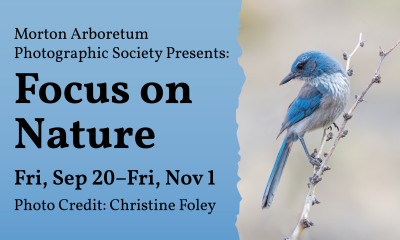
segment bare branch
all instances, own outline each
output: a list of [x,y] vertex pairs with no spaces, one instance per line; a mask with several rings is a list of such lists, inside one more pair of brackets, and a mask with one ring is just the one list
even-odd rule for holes
[[[348,112],[343,115],[344,119],[337,136],[333,144],[328,153],[324,153],[324,159],[321,164],[321,168],[314,167],[313,175],[310,179],[309,187],[304,206],[302,214],[298,223],[294,231],[290,237],[284,239],[291,240],[298,239],[301,233],[304,229],[314,225],[308,218],[309,212],[312,206],[317,203],[318,205],[319,201],[315,197],[315,188],[317,183],[322,180],[321,177],[326,170],[330,170],[330,167],[327,166],[328,161],[333,153],[340,139],[344,137],[348,134],[348,130],[344,130],[347,123],[352,117],[352,115],[358,104],[364,101],[364,97],[365,95],[374,83],[381,83],[381,78],[378,73],[381,65],[384,59],[396,46],[400,44],[400,39],[389,51],[385,52],[381,49],[379,54],[380,58],[379,64],[371,81],[367,86],[365,90],[358,97],[356,94],[356,101]],[[313,154],[313,158],[317,159],[321,156],[324,146],[326,142],[333,138],[332,131],[327,135],[327,129],[324,129],[323,138],[318,152]],[[359,43],[352,53],[349,55],[344,52],[344,57],[346,54],[347,60],[347,64],[346,71],[349,70],[348,66],[351,58],[358,48],[358,46],[364,46],[365,41],[361,41],[361,33]]]
[[[357,45],[351,54],[347,56],[347,63],[346,68],[346,72],[347,74],[350,68],[349,67],[351,58],[357,50],[360,47],[358,46],[363,46],[365,41],[360,40],[362,39],[362,33],[360,33],[359,41]],[[351,76],[350,74],[349,76]]]

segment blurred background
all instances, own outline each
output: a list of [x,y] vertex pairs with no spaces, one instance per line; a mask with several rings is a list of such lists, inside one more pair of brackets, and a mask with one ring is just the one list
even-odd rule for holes
[[[291,235],[299,219],[307,192],[308,177],[312,175],[312,169],[299,142],[294,144],[274,200],[270,209],[261,210],[261,201],[270,173],[283,140],[283,136],[276,140],[288,106],[297,95],[302,83],[294,81],[279,87],[279,82],[289,73],[292,63],[300,53],[311,50],[320,50],[338,59],[344,65],[341,48],[350,54],[357,45],[360,31],[367,42],[364,47],[359,49],[351,61],[355,74],[351,78],[351,96],[346,111],[355,103],[355,95],[361,93],[372,78],[379,61],[379,46],[388,51],[400,38],[400,1],[337,0],[333,1],[301,0],[296,1],[280,0],[243,0],[240,16],[241,26],[238,39],[243,52],[238,61],[245,71],[246,80],[241,93],[237,112],[238,136],[240,147],[239,178],[238,188],[242,198],[237,224],[240,240],[273,239],[282,239]],[[329,163],[332,170],[323,174],[323,181],[316,186],[316,198],[322,203],[312,207],[308,218],[316,224],[303,232],[301,239],[400,239],[400,158],[398,154],[400,121],[400,45],[384,61],[381,68],[382,83],[374,85],[364,98],[369,102],[360,104],[346,128],[349,132],[348,136],[340,141]],[[306,135],[305,139],[310,150],[318,147],[322,136],[322,129]],[[342,123],[342,116],[335,122]],[[325,149],[331,146],[331,140]]]

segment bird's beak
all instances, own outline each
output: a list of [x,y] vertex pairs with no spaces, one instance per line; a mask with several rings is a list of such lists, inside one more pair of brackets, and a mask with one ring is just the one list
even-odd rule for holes
[[288,82],[296,77],[296,75],[291,72],[292,73],[290,73],[281,81],[280,85],[282,85]]

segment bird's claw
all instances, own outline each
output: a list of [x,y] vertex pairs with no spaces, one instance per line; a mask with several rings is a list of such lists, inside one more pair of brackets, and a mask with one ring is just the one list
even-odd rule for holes
[[[340,130],[336,123],[334,121],[333,123],[334,126],[337,130],[338,132]],[[332,126],[330,126],[326,129],[332,131],[333,127],[332,129]]]
[[336,128],[339,133],[340,128],[339,130],[339,128],[335,122],[333,122],[333,124]]
[[318,169],[321,165],[319,160],[318,162],[319,159],[311,158],[310,158],[309,161],[313,166],[317,166]]

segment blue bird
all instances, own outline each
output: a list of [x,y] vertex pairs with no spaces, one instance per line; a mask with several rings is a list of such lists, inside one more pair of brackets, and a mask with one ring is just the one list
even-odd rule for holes
[[311,51],[300,54],[293,64],[290,73],[281,81],[280,86],[295,78],[305,82],[298,95],[290,105],[280,131],[278,137],[287,129],[287,133],[277,157],[262,200],[262,209],[270,207],[293,143],[300,140],[307,156],[309,162],[313,165],[320,166],[320,162],[315,159],[311,158],[303,138],[306,132],[321,128],[326,129],[339,117],[347,104],[350,91],[350,83],[341,64],[334,58],[322,52],[316,51]]

